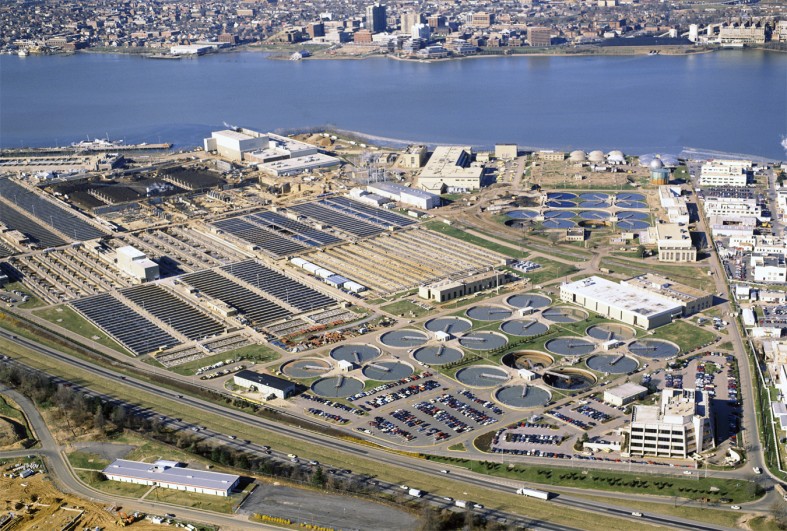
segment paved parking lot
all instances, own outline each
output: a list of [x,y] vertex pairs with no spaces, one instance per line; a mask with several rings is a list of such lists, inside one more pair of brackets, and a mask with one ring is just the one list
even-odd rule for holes
[[623,414],[615,408],[593,399],[587,399],[561,406],[548,411],[547,414],[568,425],[581,430],[591,430],[618,418]]
[[500,430],[496,433],[491,445],[493,452],[520,455],[537,455],[555,453],[573,453],[570,441],[576,434],[565,428],[557,428],[544,424],[534,424],[523,422]]

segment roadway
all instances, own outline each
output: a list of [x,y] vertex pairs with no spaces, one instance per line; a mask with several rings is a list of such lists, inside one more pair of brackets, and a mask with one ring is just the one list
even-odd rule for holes
[[[384,465],[402,468],[420,473],[429,472],[437,474],[447,466],[441,464],[392,453],[373,448],[361,447],[316,432],[305,432],[300,428],[277,424],[253,415],[165,389],[131,377],[126,377],[30,340],[0,330],[0,337],[41,354],[78,368],[117,386],[129,388],[126,396],[133,396],[133,391],[147,392],[200,410],[206,413],[232,417],[249,425],[311,444],[320,444],[345,453],[376,461]],[[597,502],[589,503],[580,498],[562,494],[552,501],[556,505],[602,514],[662,525],[675,529],[707,531],[726,528],[706,524],[687,519],[644,514],[641,518],[632,516],[630,509],[616,505]],[[514,489],[524,485],[539,489],[542,485],[527,485],[523,483],[482,475],[459,468],[451,470],[451,477],[464,483],[504,493],[512,493]],[[269,453],[266,448],[230,438],[229,434],[221,434],[207,430],[200,430],[204,436],[216,439],[225,444],[264,454]],[[656,501],[651,497],[617,494],[616,498],[634,502],[643,500]],[[554,524],[538,522],[536,527],[553,531],[564,531],[567,527]],[[484,514],[496,518],[520,519],[519,515],[508,515],[496,511],[484,510]],[[75,481],[69,470],[55,470],[58,475],[65,474]],[[195,516],[204,515],[201,511],[195,511]],[[139,509],[150,511],[150,507]],[[153,506],[149,502],[139,502]],[[232,518],[230,523],[237,524]],[[71,483],[70,488],[78,484]],[[150,416],[156,412],[149,411]]]

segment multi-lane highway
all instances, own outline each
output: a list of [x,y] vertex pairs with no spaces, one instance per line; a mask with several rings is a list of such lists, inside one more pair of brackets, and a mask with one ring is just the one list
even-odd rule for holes
[[[211,414],[234,417],[248,425],[267,430],[304,442],[320,444],[345,453],[373,460],[388,466],[403,468],[417,472],[438,474],[444,465],[372,448],[359,446],[314,432],[305,432],[298,428],[280,424],[203,400],[174,392],[131,377],[127,377],[27,339],[19,337],[1,330],[0,337],[48,357],[81,369],[105,381],[129,388],[128,396],[133,396],[133,391],[147,392],[170,399],[175,403],[192,407]],[[716,530],[724,528],[680,518],[651,515],[634,516],[629,508],[598,502],[589,503],[581,499],[562,494],[549,503],[572,509],[584,510],[594,513],[646,522],[671,528],[704,531]],[[495,491],[510,493],[523,483],[476,474],[460,468],[452,470],[451,479],[456,480],[459,488],[461,484],[469,484]],[[205,430],[201,430],[202,435],[229,445],[243,447],[246,451],[268,453],[265,448],[233,439],[228,435]],[[519,517],[485,509],[487,517],[516,521]],[[537,522],[537,528],[560,531],[568,528],[556,524]],[[617,499],[628,499],[634,501],[641,498],[636,496],[616,495]],[[436,497],[426,499],[435,503],[446,503],[442,498]],[[383,489],[397,487],[383,483],[378,486]],[[61,470],[55,472],[61,474],[67,473]],[[152,416],[158,413],[148,411]],[[11,352],[2,353],[13,356]],[[531,527],[535,524],[529,521]]]

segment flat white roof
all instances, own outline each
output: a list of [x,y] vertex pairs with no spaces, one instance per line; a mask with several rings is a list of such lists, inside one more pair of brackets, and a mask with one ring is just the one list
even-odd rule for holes
[[239,141],[252,139],[253,137],[244,133],[232,130],[222,130],[218,131],[212,132],[212,137],[216,138],[219,137],[224,137]]
[[124,255],[132,259],[139,258],[145,258],[146,254],[132,246],[124,246],[116,249],[116,253]]
[[340,159],[320,153],[315,154],[309,155],[260,164],[258,165],[262,170],[267,169],[279,172],[300,171],[302,170],[340,164]]
[[423,190],[415,189],[395,183],[385,182],[380,182],[376,183],[371,183],[367,185],[367,189],[373,189],[385,191],[390,193],[407,194],[425,199],[434,199],[440,196]]
[[605,390],[605,393],[620,398],[626,398],[640,394],[649,391],[646,387],[630,382],[628,382],[619,386]]
[[216,490],[229,490],[241,477],[236,475],[176,467],[171,467],[142,462],[117,459],[103,470],[104,475],[120,476],[129,478],[154,481],[164,483]]
[[666,297],[631,286],[624,284],[618,284],[596,276],[592,276],[584,279],[562,285],[561,290],[601,302],[609,306],[646,317],[665,313],[682,312],[682,305]]

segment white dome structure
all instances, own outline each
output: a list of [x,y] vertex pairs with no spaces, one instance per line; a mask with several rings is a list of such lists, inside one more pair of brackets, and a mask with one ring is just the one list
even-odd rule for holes
[[607,156],[607,161],[611,164],[625,164],[625,156],[621,151],[617,150],[612,150]]
[[585,162],[587,159],[585,152],[581,150],[576,150],[571,152],[569,158],[571,162],[578,163]]
[[649,167],[651,170],[660,169],[664,167],[664,165],[660,158],[653,158],[649,164]]
[[605,161],[605,155],[602,151],[598,150],[593,150],[595,151],[590,152],[588,156],[588,161],[596,163],[600,163]]

